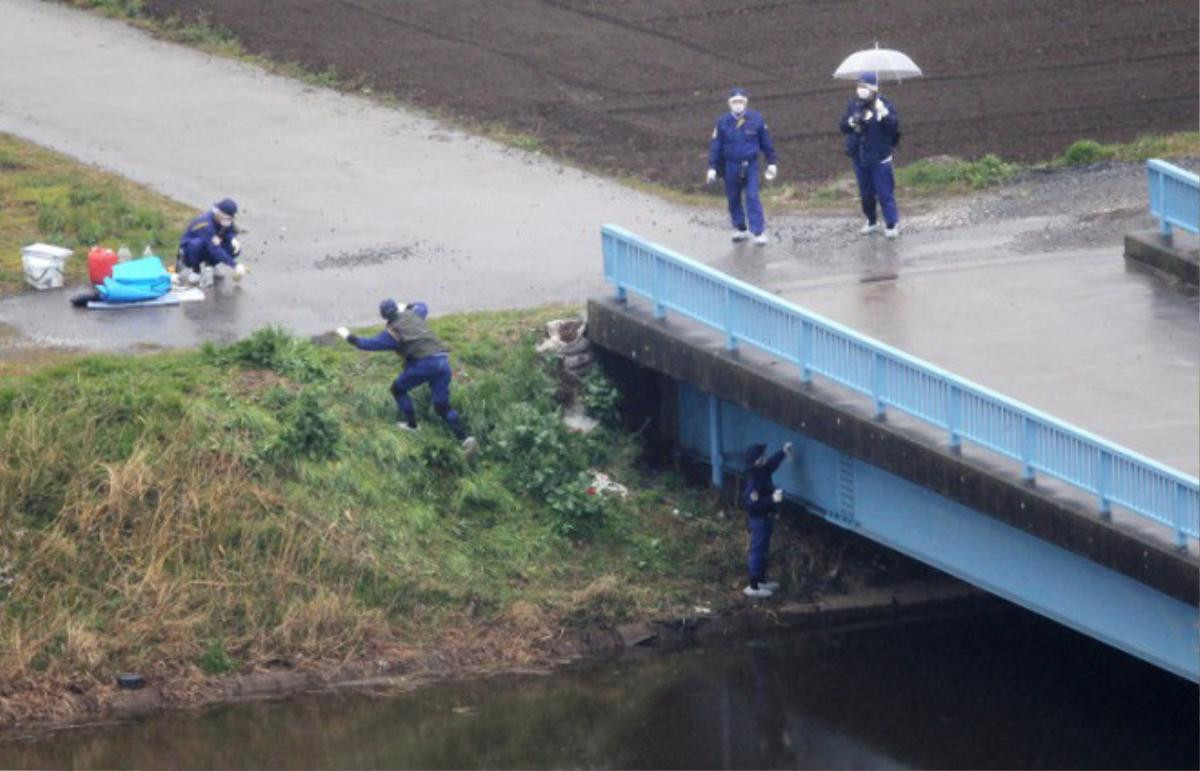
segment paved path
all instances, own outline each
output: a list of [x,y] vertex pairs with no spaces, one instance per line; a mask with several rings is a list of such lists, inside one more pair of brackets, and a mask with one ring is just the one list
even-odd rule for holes
[[[1145,225],[1139,172],[1121,169],[1031,181],[1023,188],[905,218],[905,235],[896,242],[853,236],[858,223],[850,217],[783,217],[772,220],[773,244],[765,249],[728,245],[723,215],[675,206],[587,173],[465,134],[410,112],[319,89],[157,40],[117,22],[38,0],[1,0],[0,128],[126,175],[199,208],[229,193],[244,206],[251,277],[239,287],[223,286],[203,305],[106,313],[73,311],[62,293],[30,294],[0,303],[0,321],[41,342],[112,348],[231,339],[273,321],[304,335],[326,331],[340,323],[371,323],[380,297],[425,298],[437,313],[579,300],[604,289],[600,276],[598,225],[609,220],[734,274],[965,376],[1195,475],[1200,464],[1200,332],[1196,297],[1122,262],[1120,232]],[[697,148],[697,170],[703,170],[703,140]]]

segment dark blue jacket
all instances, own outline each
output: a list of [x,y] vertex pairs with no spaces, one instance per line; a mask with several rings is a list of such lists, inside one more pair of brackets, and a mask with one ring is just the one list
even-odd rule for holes
[[193,219],[185,230],[179,242],[179,249],[186,254],[198,259],[207,257],[209,262],[216,263],[220,262],[235,268],[237,263],[233,253],[232,239],[238,234],[235,224],[223,229],[217,222],[211,210]]
[[777,155],[765,121],[762,115],[756,111],[747,109],[740,118],[727,112],[717,120],[710,143],[708,163],[710,168],[720,170],[724,162],[740,162],[756,159],[760,152],[765,156],[769,164],[777,164]]
[[[862,121],[862,114],[869,109],[874,113],[870,103],[865,103],[853,97],[847,106],[839,125],[840,130],[845,136],[845,153],[860,165],[873,165],[889,158],[899,137],[899,127],[898,112],[891,102],[880,96],[879,99],[887,108],[888,114],[882,121],[874,114],[870,121]],[[859,121],[858,131],[850,125],[851,116],[858,116]]]
[[[773,483],[772,476],[787,455],[783,450],[779,450],[768,458],[763,465],[750,467],[746,472],[746,478],[743,484],[742,497],[743,504],[749,516],[754,517],[760,517],[769,514],[774,506],[772,495],[776,489]],[[757,493],[757,500],[751,500],[751,493]]]

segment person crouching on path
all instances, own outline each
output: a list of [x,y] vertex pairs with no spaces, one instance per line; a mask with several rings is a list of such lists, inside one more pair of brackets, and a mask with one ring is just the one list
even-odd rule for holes
[[405,361],[405,368],[392,384],[391,389],[400,417],[397,427],[414,432],[418,428],[414,406],[409,396],[410,391],[425,383],[429,384],[435,411],[441,416],[468,454],[473,453],[477,447],[476,438],[468,435],[458,414],[450,404],[450,386],[453,375],[447,349],[432,332],[426,322],[429,308],[422,302],[409,303],[402,311],[393,299],[384,299],[378,307],[387,327],[374,337],[358,338],[345,327],[339,327],[337,331],[342,338],[360,350],[369,351],[393,351]]
[[192,285],[201,283],[201,274],[206,267],[212,269],[218,264],[225,264],[233,273],[234,280],[238,280],[247,272],[245,267],[237,261],[242,249],[237,238],[238,232],[234,220],[238,210],[237,203],[228,197],[213,205],[212,209],[197,216],[188,225],[180,239],[177,257],[177,275]]
[[746,450],[745,459],[748,467],[742,491],[742,501],[747,513],[749,585],[743,591],[748,596],[758,598],[770,597],[779,586],[777,582],[766,581],[766,575],[775,507],[783,499],[782,491],[774,486],[772,476],[786,457],[791,456],[793,449],[791,442],[786,442],[780,450],[768,457],[765,444],[753,444]]
[[719,176],[723,176],[729,211],[734,229],[732,241],[747,240],[747,214],[755,245],[765,245],[768,241],[765,231],[764,213],[759,194],[758,157],[760,153],[765,156],[768,164],[764,178],[771,182],[777,175],[777,155],[764,118],[756,111],[747,109],[748,96],[742,88],[733,88],[728,101],[730,111],[717,119],[710,141],[706,184],[710,184]]
[[845,151],[852,161],[859,190],[862,210],[868,220],[859,233],[867,235],[878,231],[877,206],[882,208],[885,237],[894,238],[899,234],[899,215],[894,196],[893,150],[900,138],[899,118],[895,107],[891,102],[879,95],[877,76],[873,73],[865,73],[859,76],[854,97],[849,102],[839,125],[840,130],[845,136]]

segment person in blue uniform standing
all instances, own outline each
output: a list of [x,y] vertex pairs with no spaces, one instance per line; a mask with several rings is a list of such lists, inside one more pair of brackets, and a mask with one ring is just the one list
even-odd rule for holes
[[766,574],[775,507],[783,498],[782,491],[774,486],[772,475],[793,451],[792,442],[786,442],[780,450],[768,457],[765,444],[755,444],[747,448],[745,456],[747,470],[741,493],[742,502],[747,514],[748,548],[747,558],[749,578],[749,584],[743,591],[748,596],[758,598],[770,597],[778,587],[778,583],[766,580]]
[[854,97],[850,100],[839,124],[840,131],[845,135],[845,151],[852,161],[858,185],[862,210],[868,221],[859,232],[866,235],[879,231],[878,209],[882,209],[885,237],[894,238],[899,235],[899,216],[894,195],[893,150],[900,138],[899,117],[895,105],[878,94],[878,81],[875,73],[865,73],[859,76]]
[[385,328],[372,338],[358,338],[345,327],[338,327],[337,334],[361,351],[393,351],[405,361],[404,369],[392,384],[391,389],[400,417],[397,427],[414,432],[418,427],[415,411],[409,392],[427,382],[431,388],[434,410],[441,416],[468,454],[473,453],[477,447],[476,438],[468,435],[457,412],[450,404],[450,386],[453,375],[447,349],[433,333],[426,322],[428,308],[424,302],[409,303],[402,310],[393,299],[384,299],[379,306],[379,313],[386,323]]
[[177,258],[177,273],[191,284],[200,283],[203,271],[222,264],[229,268],[236,281],[246,274],[246,268],[238,260],[242,249],[237,238],[238,231],[234,222],[238,209],[237,203],[228,197],[213,205],[212,209],[197,216],[190,222],[180,239]]
[[759,194],[758,155],[766,156],[765,180],[773,180],[777,174],[777,155],[764,118],[759,112],[747,109],[748,95],[742,88],[733,88],[728,101],[730,111],[717,119],[710,141],[706,184],[711,184],[718,176],[723,177],[729,210],[734,230],[732,238],[735,242],[746,240],[752,233],[755,245],[765,245],[768,241],[765,231],[764,213]]

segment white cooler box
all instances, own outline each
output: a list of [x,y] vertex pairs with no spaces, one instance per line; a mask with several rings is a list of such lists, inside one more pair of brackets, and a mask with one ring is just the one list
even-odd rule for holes
[[41,290],[62,287],[65,260],[72,255],[73,251],[69,249],[41,243],[36,243],[22,248],[22,265],[26,282],[35,288]]

